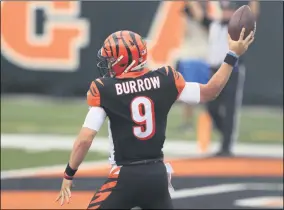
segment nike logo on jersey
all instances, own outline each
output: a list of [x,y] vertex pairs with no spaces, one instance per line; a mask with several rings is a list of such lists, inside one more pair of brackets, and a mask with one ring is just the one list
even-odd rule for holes
[[135,93],[153,89],[157,89],[160,88],[160,79],[157,75],[156,77],[151,77],[142,79],[138,79],[121,83],[116,83],[115,86],[117,95]]

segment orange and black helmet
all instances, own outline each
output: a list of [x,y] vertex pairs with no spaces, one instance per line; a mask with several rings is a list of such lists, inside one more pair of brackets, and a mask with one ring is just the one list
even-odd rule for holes
[[133,71],[137,71],[141,69],[145,66],[147,58],[147,47],[145,42],[139,34],[130,31],[124,30],[122,31],[118,31],[108,36],[104,43],[102,47],[98,52],[98,56],[100,60],[97,65],[101,72],[102,76],[110,75],[111,76],[118,76]]

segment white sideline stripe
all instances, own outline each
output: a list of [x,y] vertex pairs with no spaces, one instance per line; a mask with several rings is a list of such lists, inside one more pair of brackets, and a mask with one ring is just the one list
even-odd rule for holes
[[278,191],[283,191],[283,185],[281,184],[261,183],[238,183],[234,184],[223,184],[208,186],[192,188],[177,190],[171,193],[171,198],[174,199],[178,199],[188,197],[195,197],[200,196],[217,194],[233,192],[239,191],[250,190],[257,190]]
[[[36,152],[52,150],[67,150],[71,151],[73,146],[73,142],[76,137],[74,136],[57,135],[17,134],[1,134],[1,148],[11,148],[24,149],[28,151],[32,151]],[[238,155],[249,155],[275,157],[283,157],[283,145],[279,144],[249,144],[239,143],[234,146],[233,151]],[[174,156],[179,157],[190,156],[194,155],[200,156],[199,150],[197,145],[197,141],[172,140],[167,139],[163,150],[167,156]],[[107,138],[96,137],[89,151],[96,151],[108,153],[110,145]],[[219,147],[219,143],[212,143],[209,150],[208,154],[217,151]]]
[[[283,209],[283,197],[279,196],[263,196],[261,197],[256,197],[244,199],[241,199],[237,200],[234,202],[236,206],[247,207],[262,209],[268,209],[266,208],[273,209]],[[279,202],[279,206],[275,205],[276,206],[268,206],[267,204],[272,201],[277,201],[282,202],[282,206]]]
[[[47,166],[38,167],[19,169],[11,170],[1,171],[1,181],[2,179],[26,177],[43,174],[44,175],[63,172],[66,166],[66,164],[59,164],[61,165]],[[110,166],[108,161],[104,160],[106,161],[99,161],[87,162],[83,162],[81,166],[80,165],[80,170],[88,169],[93,168],[97,168],[104,167],[108,165]]]
[[222,184],[220,185],[210,186],[193,188],[189,189],[190,188],[186,189],[178,190],[174,192],[171,193],[171,198],[174,199],[178,199],[188,197],[194,197],[204,195],[208,195],[224,193],[232,192],[236,191],[245,190],[245,186],[241,184]]

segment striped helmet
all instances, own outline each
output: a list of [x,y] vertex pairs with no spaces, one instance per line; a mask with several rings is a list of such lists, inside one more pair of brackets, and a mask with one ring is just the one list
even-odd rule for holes
[[98,56],[100,60],[97,65],[103,77],[104,76],[108,75],[113,77],[128,73],[129,72],[138,71],[144,68],[147,58],[147,47],[145,42],[140,35],[131,31],[124,30],[122,31],[118,31],[108,36],[104,42],[102,48],[98,52]]

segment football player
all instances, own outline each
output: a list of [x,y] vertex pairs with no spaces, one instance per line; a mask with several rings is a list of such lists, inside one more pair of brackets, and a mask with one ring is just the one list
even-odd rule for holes
[[93,140],[107,116],[109,120],[109,130],[112,148],[110,156],[112,167],[107,180],[104,184],[95,194],[89,204],[88,209],[129,209],[138,206],[144,209],[174,209],[170,195],[167,169],[163,161],[163,147],[166,136],[167,116],[173,104],[177,100],[194,104],[207,102],[216,98],[226,84],[238,59],[248,48],[253,41],[253,32],[244,40],[244,28],[238,41],[234,41],[229,37],[229,51],[224,59],[224,62],[207,84],[185,82],[181,74],[176,71],[169,65],[152,71],[146,67],[147,57],[147,47],[145,41],[136,33],[129,31],[119,31],[112,34],[105,40],[102,47],[97,54],[101,60],[97,65],[104,76],[97,79],[91,83],[87,96],[87,102],[90,108],[82,128],[74,144],[70,159],[65,170],[60,193],[56,200],[61,200],[61,205],[70,200],[72,182],[73,178],[89,149]]

